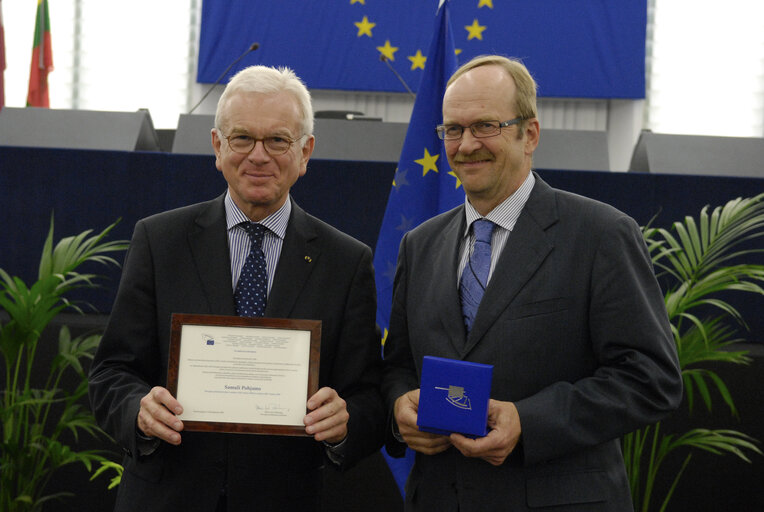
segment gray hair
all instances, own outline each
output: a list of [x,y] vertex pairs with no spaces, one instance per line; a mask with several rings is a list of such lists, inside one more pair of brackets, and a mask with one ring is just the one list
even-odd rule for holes
[[215,117],[215,127],[220,133],[222,124],[221,113],[226,103],[234,94],[250,92],[270,94],[271,93],[287,92],[293,95],[302,114],[301,119],[301,126],[303,134],[312,135],[314,122],[314,117],[310,94],[304,83],[290,68],[284,67],[277,68],[258,65],[244,68],[231,78],[218,102]]

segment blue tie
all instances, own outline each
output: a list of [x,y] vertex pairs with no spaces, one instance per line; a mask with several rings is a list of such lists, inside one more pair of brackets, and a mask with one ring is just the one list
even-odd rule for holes
[[475,238],[473,249],[467,265],[463,271],[460,284],[460,292],[464,322],[468,333],[471,329],[476,315],[477,310],[482,298],[487,284],[491,262],[491,239],[494,223],[484,219],[480,219],[473,222],[472,227]]
[[268,277],[266,267],[266,261],[262,249],[263,238],[267,228],[262,225],[250,222],[245,222],[240,224],[248,233],[251,243],[251,249],[246,259],[239,278],[234,295],[237,315],[249,317],[262,317],[265,311],[267,296]]

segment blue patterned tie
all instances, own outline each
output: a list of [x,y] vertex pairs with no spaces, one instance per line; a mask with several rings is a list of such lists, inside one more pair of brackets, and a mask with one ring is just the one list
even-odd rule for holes
[[266,261],[262,249],[263,238],[267,228],[262,225],[250,222],[245,222],[240,224],[248,233],[251,243],[251,248],[243,266],[234,295],[237,315],[249,317],[262,317],[265,311],[267,296],[268,277],[266,267]]
[[478,307],[483,296],[488,279],[491,262],[491,237],[495,223],[484,219],[480,219],[473,222],[472,227],[475,238],[473,249],[467,265],[463,271],[460,284],[460,292],[464,322],[468,333],[472,327]]

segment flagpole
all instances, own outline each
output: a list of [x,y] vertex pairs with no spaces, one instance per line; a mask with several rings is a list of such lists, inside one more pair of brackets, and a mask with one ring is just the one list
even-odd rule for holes
[[[374,262],[378,298],[377,321],[386,338],[392,299],[392,289],[399,246],[404,234],[426,220],[464,202],[464,195],[448,166],[443,150],[442,143],[437,137],[435,127],[442,122],[442,99],[447,81],[456,68],[456,61],[448,0],[441,0],[436,14],[435,25],[421,80],[415,98],[414,106],[388,200],[375,251]],[[395,459],[383,452],[402,495],[405,483],[413,463],[413,453],[409,448],[404,459]]]

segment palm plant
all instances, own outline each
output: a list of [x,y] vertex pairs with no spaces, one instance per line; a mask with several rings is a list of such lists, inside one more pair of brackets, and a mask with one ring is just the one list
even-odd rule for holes
[[[45,328],[64,308],[82,312],[78,304],[69,300],[66,296],[75,289],[96,287],[96,275],[77,271],[80,265],[91,262],[108,265],[119,265],[109,254],[127,248],[125,241],[103,241],[116,222],[97,235],[90,236],[90,229],[74,237],[64,238],[53,248],[53,218],[49,229],[39,267],[38,280],[30,286],[0,268],[0,351],[5,363],[5,383],[0,404],[2,435],[0,439],[0,509],[5,512],[39,511],[47,500],[67,495],[63,492],[45,496],[45,489],[53,474],[64,465],[81,462],[90,473],[93,463],[110,464],[110,460],[98,451],[80,450],[65,443],[63,435],[68,433],[77,442],[81,431],[93,436],[105,435],[97,426],[91,411],[80,403],[87,392],[87,377],[81,361],[92,358],[101,335],[86,335],[73,338],[66,326],[61,328],[58,338],[58,352],[52,362],[43,387],[35,388],[33,383],[40,378],[42,368],[34,364],[40,338]],[[62,389],[62,377],[73,372],[78,382],[74,389]]]
[[[689,216],[673,225],[674,234],[666,229],[646,227],[642,230],[659,277],[672,282],[664,297],[679,357],[688,409],[691,415],[698,396],[709,412],[712,408],[714,389],[735,417],[737,413],[730,391],[718,374],[702,366],[709,362],[748,364],[750,360],[745,351],[730,349],[730,345],[742,340],[734,338],[736,331],[730,320],[746,328],[745,322],[738,310],[725,299],[729,292],[743,292],[764,295],[764,265],[741,263],[748,257],[764,251],[755,241],[764,235],[764,193],[751,198],[733,200],[709,213],[708,205],[701,210],[698,221]],[[624,453],[635,510],[645,512],[652,510],[664,511],[696,448],[715,454],[732,454],[748,462],[750,453],[762,454],[755,440],[742,432],[726,429],[714,430],[695,428],[680,434],[662,433],[660,422],[626,435],[623,440]],[[670,454],[681,448],[689,450],[657,509],[651,507],[656,479],[662,464]]]

